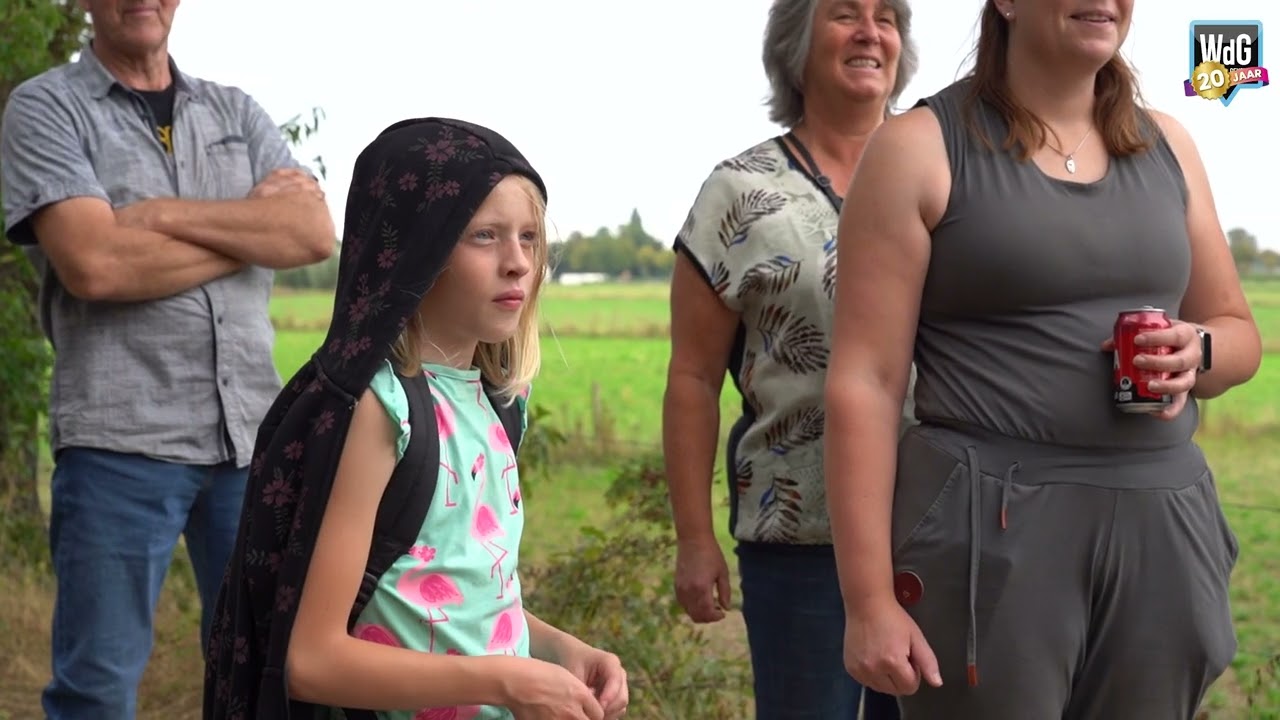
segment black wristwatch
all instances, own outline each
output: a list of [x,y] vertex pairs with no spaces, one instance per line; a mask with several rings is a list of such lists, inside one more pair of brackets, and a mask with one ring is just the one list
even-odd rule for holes
[[1196,328],[1200,339],[1202,356],[1200,362],[1197,372],[1202,373],[1209,371],[1212,366],[1212,344],[1211,333],[1203,328]]

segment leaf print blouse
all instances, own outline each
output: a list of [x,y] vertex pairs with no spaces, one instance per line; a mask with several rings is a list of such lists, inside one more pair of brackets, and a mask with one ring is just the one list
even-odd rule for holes
[[[441,442],[438,484],[418,540],[408,554],[399,558],[384,575],[352,631],[359,638],[428,652],[465,655],[503,654],[529,656],[517,566],[524,519],[515,454],[483,388],[479,369],[464,370],[424,363],[434,401]],[[403,457],[409,439],[408,400],[389,362],[376,373],[370,386],[398,430],[397,461]],[[511,712],[497,707],[464,707],[377,713],[384,720],[510,720]],[[524,414],[526,397],[516,399]]]
[[[736,540],[796,544],[830,544],[831,538],[823,476],[824,385],[827,366],[835,281],[838,211],[777,137],[770,139],[718,164],[704,182],[675,242],[676,250],[686,254],[727,307],[740,315],[741,322],[728,369],[743,394],[744,412],[730,434],[728,461],[732,483],[731,529]],[[905,425],[912,415],[909,398],[903,414]]]

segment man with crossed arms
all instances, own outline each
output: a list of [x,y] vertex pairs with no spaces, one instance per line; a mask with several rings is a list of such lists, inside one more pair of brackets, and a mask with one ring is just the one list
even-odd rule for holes
[[12,91],[0,128],[0,185],[7,238],[27,249],[41,276],[40,321],[56,352],[49,409],[50,443],[55,460],[49,540],[58,585],[52,631],[53,677],[42,696],[49,720],[133,720],[138,685],[151,652],[154,608],[179,535],[184,536],[203,603],[201,642],[208,638],[211,612],[235,537],[257,427],[281,386],[272,358],[273,332],[267,309],[274,271],[327,259],[335,247],[334,226],[319,186],[291,155],[281,133],[262,108],[243,91],[182,74],[169,57],[167,41],[178,0],[82,0],[92,19],[93,38],[77,60],[43,73]]

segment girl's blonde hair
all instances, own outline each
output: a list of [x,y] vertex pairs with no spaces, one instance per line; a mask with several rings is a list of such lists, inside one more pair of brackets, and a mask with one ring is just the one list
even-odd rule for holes
[[[545,201],[534,183],[522,175],[512,175],[527,196],[534,211],[537,236],[533,251],[533,279],[532,290],[523,308],[515,334],[502,343],[479,343],[472,360],[473,364],[480,369],[483,378],[509,403],[525,392],[540,369],[539,312],[540,292],[547,273],[548,261],[548,248]],[[393,346],[392,354],[400,372],[407,374],[419,373],[421,362],[421,347],[428,342],[426,328],[420,313],[415,313]]]

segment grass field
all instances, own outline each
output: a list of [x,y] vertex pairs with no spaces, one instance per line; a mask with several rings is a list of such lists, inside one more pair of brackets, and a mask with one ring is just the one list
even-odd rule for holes
[[[669,320],[666,286],[650,283],[573,286],[552,285],[543,300],[541,310],[543,328],[551,335],[610,337],[618,336],[666,338]],[[271,315],[279,328],[323,330],[328,325],[332,310],[332,295],[309,292],[277,293],[272,302]]]
[[[669,315],[665,285],[639,283],[589,286],[550,286],[541,304],[543,370],[535,385],[533,402],[551,412],[552,422],[581,441],[590,436],[592,441],[646,446],[659,443],[657,419],[661,406],[669,344],[667,340]],[[332,309],[331,296],[314,293],[282,293],[272,298],[271,315],[278,328],[276,361],[282,375],[286,377],[303,364],[322,342]],[[598,388],[607,405],[593,407],[592,388]],[[736,401],[726,387],[724,408],[731,410]],[[605,422],[611,427],[596,427]]]
[[[548,287],[543,302],[543,370],[536,384],[534,403],[548,408],[559,426],[588,428],[592,421],[591,389],[594,384],[603,390],[619,436],[624,442],[657,443],[662,398],[669,347],[667,338],[669,321],[666,286],[654,284]],[[1258,375],[1248,386],[1213,401],[1206,410],[1207,424],[1228,427],[1255,427],[1280,423],[1280,329],[1280,281],[1248,283],[1247,290],[1268,352]],[[282,374],[287,377],[320,346],[332,307],[328,294],[288,293],[273,298],[272,317],[282,329],[277,337],[276,360]],[[729,417],[735,417],[738,400],[727,382],[722,405]]]
[[[583,524],[602,523],[603,494],[612,470],[599,460],[660,447],[661,408],[669,346],[666,287],[638,284],[577,287],[550,286],[544,300],[543,371],[534,388],[533,404],[550,411],[549,422],[569,435],[571,456],[581,459],[557,466],[549,477],[535,486],[528,505],[525,557],[533,564],[550,551],[571,546]],[[1280,282],[1254,282],[1246,287],[1269,351],[1254,382],[1208,404],[1200,440],[1215,469],[1225,510],[1243,548],[1231,591],[1240,649],[1230,672],[1216,685],[1206,705],[1211,720],[1280,720],[1280,678],[1263,675],[1264,690],[1254,691],[1260,672],[1280,654],[1280,487],[1274,479],[1280,475]],[[39,690],[48,674],[49,587],[27,577],[0,593],[0,719],[38,717]],[[140,718],[198,718],[200,662],[194,642],[197,616],[190,587],[182,573],[172,573],[160,606],[155,655],[144,683]],[[321,343],[331,307],[328,294],[282,293],[273,298],[272,314],[278,326],[276,362],[286,380]],[[717,629],[720,652],[740,655],[746,652],[740,618],[735,614]],[[723,418],[736,418],[738,399],[729,385],[722,395]],[[726,508],[718,505],[718,529],[727,548]],[[717,476],[716,498],[726,496],[722,474]]]
[[[1260,372],[1250,384],[1203,405],[1204,421],[1200,441],[1216,470],[1227,515],[1243,547],[1232,591],[1240,648],[1231,673],[1220,682],[1207,703],[1211,718],[1280,720],[1280,680],[1270,678],[1257,707],[1245,708],[1245,698],[1259,671],[1280,654],[1280,510],[1280,424],[1280,282],[1250,282],[1246,287],[1267,351]],[[669,347],[667,332],[669,320],[665,286],[641,284],[567,287],[550,285],[544,298],[543,369],[534,389],[533,403],[551,410],[550,422],[570,432],[575,442],[611,445],[620,448],[659,448],[662,398]],[[600,509],[596,496],[608,476],[597,468],[577,467],[558,472],[530,507],[529,547],[563,537],[565,529],[590,519]],[[320,343],[330,307],[328,297],[302,294],[276,297],[272,311],[281,326],[317,328],[279,333],[276,359],[283,375],[301,365]],[[736,418],[738,399],[728,382],[722,396],[722,417]],[[606,418],[593,408],[595,397],[608,398]],[[554,517],[541,517],[536,509],[539,502],[554,506]],[[718,528],[726,547],[725,513],[721,507]],[[724,485],[718,485],[717,498],[724,497]]]

